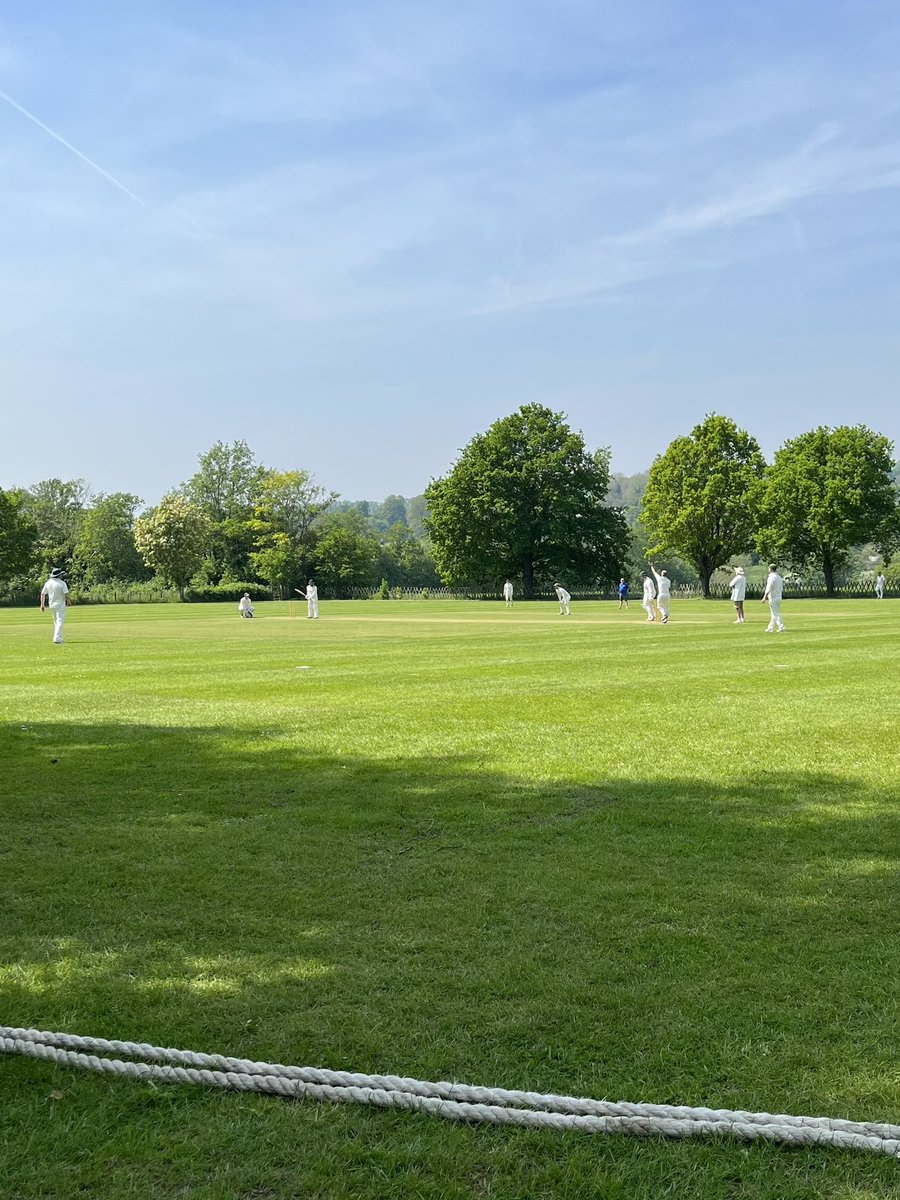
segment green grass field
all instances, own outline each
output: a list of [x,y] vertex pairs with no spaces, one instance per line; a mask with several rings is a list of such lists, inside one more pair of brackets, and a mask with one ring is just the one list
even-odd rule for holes
[[[0,610],[2,837],[0,841],[0,1022],[293,1063],[611,1098],[896,1121],[900,1118],[900,756],[900,602],[785,602],[786,634],[763,635],[768,613],[757,601],[739,628],[727,603],[675,602],[668,627],[644,625],[641,607],[577,602],[568,621],[552,605],[373,602],[323,604],[321,621],[287,620],[286,605],[259,604],[255,621],[240,621],[233,605],[72,608],[61,648],[38,611]],[[0,1196],[225,1200],[415,1197],[867,1198],[900,1195],[900,1163],[859,1154],[728,1141],[673,1142],[458,1126],[423,1116],[111,1080],[5,1057],[0,1060]]]

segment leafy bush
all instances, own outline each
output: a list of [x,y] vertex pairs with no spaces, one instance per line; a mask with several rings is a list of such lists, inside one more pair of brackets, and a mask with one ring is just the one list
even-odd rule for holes
[[200,587],[189,586],[185,591],[184,602],[215,602],[229,600],[238,601],[245,592],[249,593],[251,599],[256,601],[273,599],[272,589],[264,584],[246,582],[236,582],[222,583],[215,585],[211,584]]
[[389,599],[391,594],[389,585],[387,579],[382,578],[378,593],[380,599],[385,600]]

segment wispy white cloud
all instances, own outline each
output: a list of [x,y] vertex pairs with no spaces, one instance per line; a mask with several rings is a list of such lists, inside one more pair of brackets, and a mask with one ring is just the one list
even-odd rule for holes
[[769,218],[787,216],[796,224],[803,203],[817,199],[894,189],[900,186],[900,139],[873,146],[859,146],[843,140],[836,125],[820,126],[793,151],[777,159],[744,169],[744,175],[729,188],[691,205],[666,209],[651,221],[623,232],[590,241],[567,255],[541,278],[523,281],[519,286],[505,281],[498,296],[483,307],[485,311],[573,301],[583,297],[606,293],[661,275],[721,268],[744,253],[739,243],[726,256],[702,246],[704,236],[737,229]]
[[689,236],[742,224],[786,211],[802,201],[818,196],[871,191],[895,186],[900,165],[900,141],[872,147],[858,147],[836,144],[840,132],[832,126],[817,131],[793,153],[757,168],[738,187],[692,207],[666,212],[651,224],[616,239],[623,245],[644,243],[682,236]]

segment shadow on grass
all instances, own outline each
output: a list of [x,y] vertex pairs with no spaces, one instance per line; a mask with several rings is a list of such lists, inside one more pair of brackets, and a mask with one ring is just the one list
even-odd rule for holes
[[552,1090],[781,1110],[834,1108],[893,1118],[900,1106],[893,1067],[900,951],[897,911],[900,817],[892,796],[822,774],[770,775],[753,782],[712,784],[683,779],[533,784],[498,774],[466,756],[396,759],[303,757],[278,730],[31,724],[0,729],[9,795],[0,859],[4,919],[0,939],[0,990],[4,1022],[293,1061]]

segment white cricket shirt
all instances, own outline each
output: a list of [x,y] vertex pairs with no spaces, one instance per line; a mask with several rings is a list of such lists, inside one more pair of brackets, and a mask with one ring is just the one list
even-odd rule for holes
[[42,590],[42,596],[46,596],[50,608],[65,608],[65,598],[69,591],[67,584],[61,578],[50,578],[44,584]]

